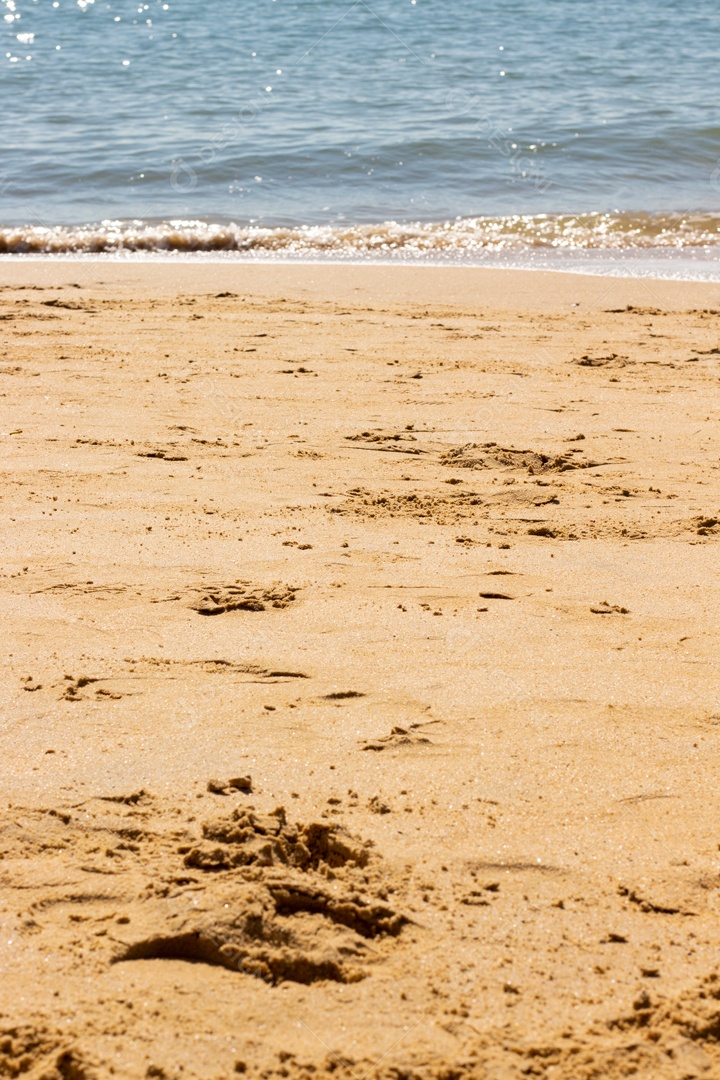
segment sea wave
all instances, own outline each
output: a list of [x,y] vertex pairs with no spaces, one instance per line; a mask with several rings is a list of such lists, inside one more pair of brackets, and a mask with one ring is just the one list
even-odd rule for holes
[[501,217],[480,216],[433,223],[388,221],[376,224],[267,227],[182,219],[158,222],[107,220],[84,226],[0,226],[0,254],[40,254],[47,255],[140,252],[222,252],[299,257],[328,256],[343,258],[381,257],[422,258],[460,258],[499,253],[522,253],[531,251],[676,250],[720,248],[720,215],[706,214],[590,213],[579,215],[513,215]]

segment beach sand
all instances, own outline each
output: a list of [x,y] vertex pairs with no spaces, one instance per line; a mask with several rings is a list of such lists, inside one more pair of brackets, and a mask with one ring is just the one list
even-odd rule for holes
[[0,1076],[40,1078],[323,1078],[370,1080],[720,1076],[720,803],[718,666],[720,581],[720,286],[457,268],[11,261],[0,263],[0,451],[2,458],[3,797],[0,806]]

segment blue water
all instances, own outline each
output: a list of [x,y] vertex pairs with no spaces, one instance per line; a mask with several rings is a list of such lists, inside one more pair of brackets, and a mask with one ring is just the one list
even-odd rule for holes
[[[619,211],[617,237],[643,221],[636,212],[661,214],[669,247],[720,243],[720,11],[716,0],[489,0],[473,6],[466,0],[211,0],[0,0],[0,93],[1,97],[0,226],[29,227],[33,232],[110,220],[154,223],[235,224],[239,229],[419,222],[427,224],[524,215],[526,240],[538,216]],[[601,246],[607,229],[602,225],[589,246]]]

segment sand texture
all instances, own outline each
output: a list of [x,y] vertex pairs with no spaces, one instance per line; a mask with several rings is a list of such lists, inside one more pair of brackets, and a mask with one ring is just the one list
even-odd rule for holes
[[2,462],[3,783],[0,818],[0,1077],[54,1080],[122,1078],[310,1080],[473,1080],[720,1077],[720,631],[720,286],[445,268],[0,262],[0,451]]

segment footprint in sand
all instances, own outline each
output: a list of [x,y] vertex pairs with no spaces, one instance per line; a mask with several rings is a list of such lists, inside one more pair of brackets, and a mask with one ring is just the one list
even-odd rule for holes
[[191,609],[205,616],[222,614],[233,610],[264,611],[269,606],[276,608],[285,608],[296,599],[297,588],[278,583],[266,588],[254,586],[247,582],[237,582],[231,585],[206,588],[196,590],[200,595],[188,605]]
[[[410,920],[369,891],[363,871],[374,857],[367,845],[353,838],[338,825],[289,823],[282,808],[265,815],[238,807],[232,814],[204,823],[201,843],[177,848],[187,871],[199,873],[204,880],[192,906],[174,913],[161,908],[148,920],[156,926],[116,946],[112,962],[171,959],[201,962],[261,978],[271,986],[287,981],[309,984],[317,981],[354,982],[363,977],[362,960],[377,961]],[[330,870],[335,884],[328,888],[327,877]]]
[[431,740],[424,736],[413,733],[412,728],[421,725],[411,725],[411,730],[398,726],[394,726],[390,734],[373,741],[367,742],[361,747],[361,751],[371,751],[380,752],[384,750],[402,746],[432,745]]

